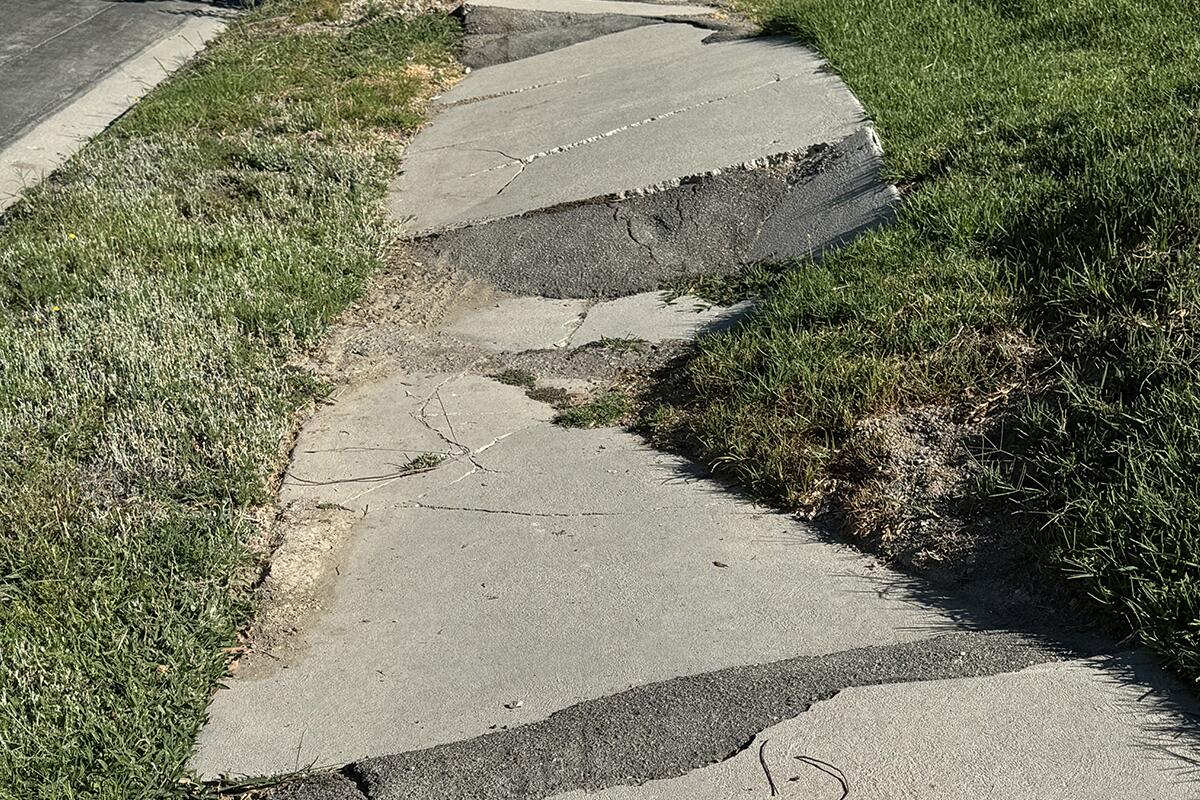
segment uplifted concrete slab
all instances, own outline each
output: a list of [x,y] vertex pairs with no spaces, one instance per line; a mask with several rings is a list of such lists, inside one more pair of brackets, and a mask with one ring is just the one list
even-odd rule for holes
[[1164,800],[1196,797],[1196,783],[1188,776],[1200,754],[1194,736],[1185,735],[1190,722],[1153,695],[1154,686],[1126,680],[1121,671],[1085,662],[1039,664],[1020,672],[968,679],[849,688],[796,718],[760,732],[744,751],[725,761],[677,778],[589,793],[577,791],[559,795],[560,800],[708,800],[771,795],[788,798],[863,797],[872,800],[1028,800]]
[[701,44],[710,32],[685,25],[652,25],[622,32],[474,73],[442,99],[450,105],[409,145],[401,174],[395,183],[389,206],[408,232],[417,234],[657,185],[781,153],[806,151],[815,144],[841,141],[865,125],[861,107],[837,77],[826,72],[817,54],[784,40],[750,39]]
[[890,220],[895,191],[881,180],[882,153],[872,131],[864,130],[830,146],[816,146],[802,156],[787,154],[711,174],[684,179],[677,185],[625,197],[611,195],[449,231],[414,243],[424,260],[465,271],[507,291],[555,297],[614,297],[700,276],[733,272],[748,263],[772,262],[818,255]]
[[[354,547],[340,564],[338,589],[326,612],[306,630],[299,656],[251,660],[214,700],[195,763],[200,772],[259,774],[293,769],[297,761],[330,764],[471,738],[499,727],[534,722],[572,704],[672,677],[860,646],[914,641],[950,626],[944,617],[879,589],[898,579],[864,558],[826,545],[795,519],[757,507],[698,476],[684,460],[644,447],[633,435],[614,430],[577,431],[546,425],[520,389],[473,377],[407,376],[345,396],[307,427],[289,473],[306,479],[285,486],[284,503],[294,499],[341,504],[362,514],[353,531]],[[435,449],[440,439],[450,460],[434,472],[405,477],[394,474],[402,454]]]
[[588,311],[585,319],[570,341],[573,346],[579,346],[607,339],[634,339],[650,342],[657,342],[669,339],[692,339],[704,334],[726,329],[737,322],[752,306],[748,301],[732,307],[724,307],[711,305],[694,296],[683,296],[666,301],[661,293],[651,292],[595,304]]

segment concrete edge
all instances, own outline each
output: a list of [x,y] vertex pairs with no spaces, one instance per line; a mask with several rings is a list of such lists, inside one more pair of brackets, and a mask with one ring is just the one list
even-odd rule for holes
[[227,21],[218,17],[197,15],[189,17],[169,35],[151,44],[116,68],[68,105],[38,123],[0,153],[0,214],[22,198],[28,190],[41,182],[81,149],[93,137],[104,130],[149,92],[198,53],[227,25]]
[[[747,160],[699,172],[668,179],[652,184],[628,188],[580,199],[561,202],[521,212],[488,217],[480,217],[428,228],[401,232],[401,239],[418,243],[436,239],[441,236],[464,229],[483,226],[498,222],[542,215],[582,206],[607,204],[655,194],[724,174],[739,172],[752,172],[790,162],[800,163],[813,161],[822,157],[825,152],[859,136],[866,136],[871,154],[882,161],[885,155],[879,135],[871,122],[865,122],[857,131],[838,140],[815,143],[802,150],[784,150]],[[883,185],[893,200],[901,196],[894,184],[887,183]]]

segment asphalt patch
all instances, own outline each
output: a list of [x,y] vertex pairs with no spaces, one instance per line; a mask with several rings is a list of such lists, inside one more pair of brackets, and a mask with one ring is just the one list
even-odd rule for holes
[[1063,658],[1068,655],[1031,639],[1010,633],[956,632],[921,641],[858,649],[681,677],[581,703],[555,713],[544,721],[428,749],[363,760],[342,769],[339,774],[301,777],[278,787],[270,796],[274,800],[331,800],[344,797],[348,785],[370,800],[536,800],[575,790],[596,791],[616,785],[632,785],[679,776],[734,756],[750,744],[758,733],[798,714],[850,687],[995,675]]
[[414,241],[417,257],[442,266],[460,269],[511,293],[558,298],[611,298],[652,290],[673,282],[702,275],[731,273],[747,264],[814,257],[890,220],[895,191],[881,179],[882,153],[873,131],[864,129],[836,143],[818,145],[803,153],[782,153],[752,164],[738,165],[632,193],[603,196],[447,231]]

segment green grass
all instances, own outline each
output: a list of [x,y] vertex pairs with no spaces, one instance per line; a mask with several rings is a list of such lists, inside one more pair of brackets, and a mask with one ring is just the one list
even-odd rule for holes
[[1012,508],[1040,523],[1042,554],[1186,674],[1200,676],[1200,94],[1200,7],[1185,0],[746,0],[747,7],[773,30],[816,45],[862,99],[885,139],[889,173],[906,191],[898,222],[815,264],[750,277],[746,285],[765,289],[765,300],[744,327],[704,341],[688,372],[694,400],[659,416],[682,428],[706,456],[758,491],[794,504],[809,490],[856,420],[887,410],[931,403],[971,403],[1011,381],[1024,381],[1027,394],[996,423],[996,450],[986,458]]
[[159,89],[9,214],[0,228],[0,553],[0,798],[134,798],[176,795],[206,703],[249,609],[244,586],[250,564],[251,509],[272,499],[269,484],[291,416],[320,386],[289,364],[354,296],[378,264],[385,231],[378,205],[396,163],[400,139],[417,125],[433,73],[450,67],[458,27],[444,16],[403,19],[379,11],[335,31],[295,33],[289,17],[307,13],[302,2],[267,2],[225,32],[200,61]]
[[617,389],[608,389],[583,404],[563,408],[554,418],[555,423],[565,427],[580,428],[593,428],[617,425],[631,416],[634,410],[634,404],[626,394]]

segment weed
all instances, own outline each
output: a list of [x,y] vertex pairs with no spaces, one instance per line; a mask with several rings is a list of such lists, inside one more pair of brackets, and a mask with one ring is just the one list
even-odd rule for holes
[[436,468],[446,461],[446,456],[439,453],[427,452],[416,456],[403,465],[400,472],[409,473],[416,473],[428,471]]
[[608,427],[627,421],[634,411],[634,404],[627,395],[617,389],[610,389],[585,403],[567,408],[559,412],[554,419],[555,423],[565,427],[586,428]]

